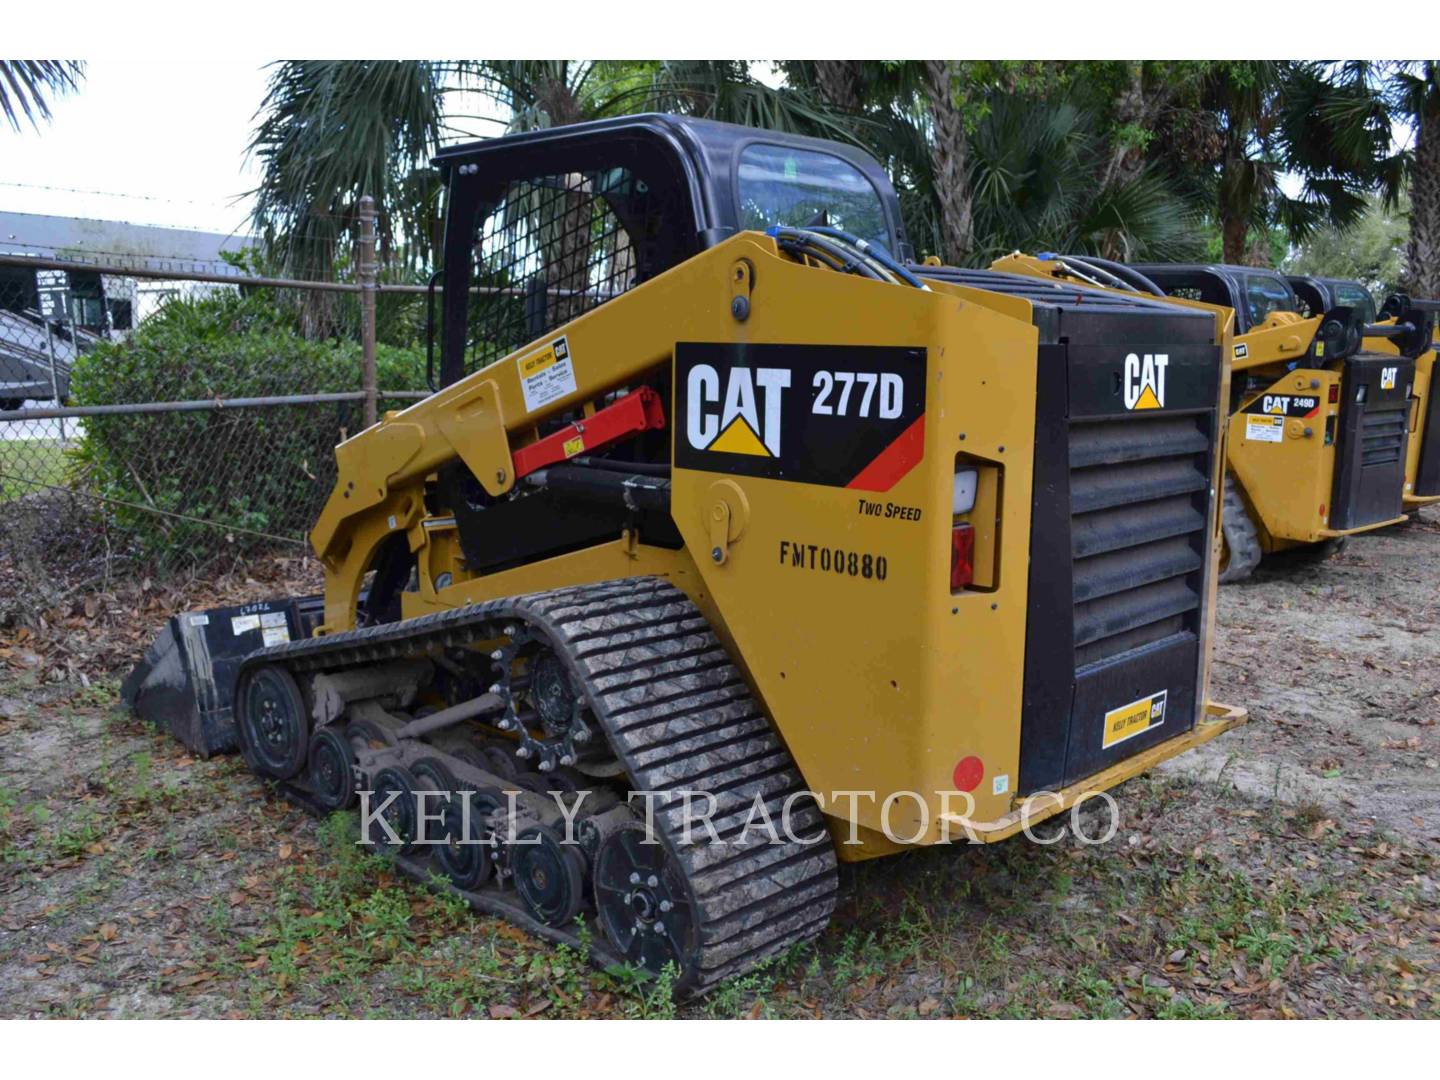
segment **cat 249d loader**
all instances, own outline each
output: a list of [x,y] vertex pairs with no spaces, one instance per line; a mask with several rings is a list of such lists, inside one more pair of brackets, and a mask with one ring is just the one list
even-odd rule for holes
[[[1440,385],[1431,393],[1437,354],[1432,340],[1431,347],[1415,359],[1414,381],[1410,404],[1408,445],[1405,460],[1403,505],[1408,511],[1440,500]],[[1302,314],[1315,315],[1336,306],[1347,305],[1363,312],[1367,322],[1403,319],[1406,310],[1419,309],[1432,314],[1440,310],[1440,300],[1415,300],[1403,294],[1391,294],[1377,314],[1372,296],[1362,284],[1353,280],[1291,275],[1287,279],[1300,302]],[[1388,338],[1366,340],[1366,348],[1381,353],[1399,353],[1397,348]]]
[[1088,296],[1026,276],[909,265],[896,197],[875,161],[844,145],[670,116],[647,115],[498,138],[441,153],[448,203],[438,323],[439,391],[338,445],[336,487],[310,535],[326,578],[325,596],[177,616],[127,683],[126,699],[206,753],[237,741],[251,767],[318,812],[360,806],[366,832],[404,868],[551,939],[576,943],[576,916],[597,927],[591,955],[657,973],[670,966],[680,988],[696,993],[822,931],[836,902],[836,864],[942,842],[998,841],[1219,734],[1245,714],[1207,702],[1228,327],[1212,314],[1136,296]]
[[1089,256],[1016,254],[997,261],[993,268],[1143,295],[1163,296],[1191,308],[1233,310],[1235,327],[1223,515],[1222,583],[1247,578],[1264,555],[1296,548],[1328,555],[1352,535],[1403,522],[1417,360],[1430,355],[1431,305],[1398,297],[1388,319],[1374,323],[1374,308],[1339,304],[1307,316],[1300,314],[1295,293],[1282,275],[1265,269],[1221,265],[1121,264]]

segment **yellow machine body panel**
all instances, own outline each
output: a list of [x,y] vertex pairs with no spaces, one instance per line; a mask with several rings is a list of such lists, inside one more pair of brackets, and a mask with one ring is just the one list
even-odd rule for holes
[[[327,571],[324,634],[350,629],[376,550],[398,533],[416,557],[418,587],[402,595],[403,618],[527,592],[640,575],[668,577],[700,607],[745,672],[813,792],[878,792],[823,805],[840,836],[854,826],[859,843],[839,847],[840,858],[864,858],[896,849],[880,832],[885,824],[909,844],[952,840],[958,822],[981,823],[978,839],[995,840],[1017,830],[1036,429],[1037,333],[1029,301],[936,281],[927,291],[864,280],[780,257],[771,239],[747,232],[569,322],[561,330],[359,433],[337,449],[338,482],[311,537]],[[660,365],[673,370],[677,404],[669,426],[675,446],[671,513],[684,542],[679,550],[656,546],[632,532],[605,543],[482,576],[466,569],[453,518],[426,513],[425,488],[445,461],[461,459],[491,495],[505,495],[516,483],[513,451],[534,440],[542,420],[627,387]],[[732,367],[729,386],[692,375],[712,350],[774,347],[840,364],[871,349],[905,351],[923,380],[902,404],[919,412],[905,434],[850,485],[762,475],[802,434],[775,426],[791,414],[768,407],[764,368]],[[1174,736],[1077,781],[1031,815],[1035,821],[1218,733],[1245,714],[1205,703],[1215,574],[1207,571],[1206,621],[1200,629],[1195,716],[1176,718]],[[529,409],[522,380],[527,358],[560,342],[574,366],[575,389]],[[974,584],[957,592],[950,589],[951,531],[961,521],[974,526]],[[978,473],[975,507],[957,519],[951,510],[958,461]],[[955,797],[957,763],[969,757],[984,763],[972,798]],[[801,356],[788,392],[809,397],[813,381]],[[833,387],[832,409],[861,409],[863,386],[845,402]],[[737,288],[749,299],[747,319],[731,314]],[[718,464],[753,457],[755,476]],[[1218,526],[1213,509],[1205,530],[1212,558]],[[831,466],[821,453],[803,467],[821,475]],[[882,408],[883,379],[867,408]],[[736,371],[760,381],[736,387]]]
[[1331,388],[1340,386],[1340,374],[1331,370],[1296,368],[1259,392],[1248,395],[1229,419],[1228,466],[1238,479],[1252,509],[1264,551],[1279,551],[1298,543],[1316,543],[1342,534],[1328,530],[1328,515],[1335,468],[1335,449],[1326,432],[1333,430],[1339,406],[1331,399]]

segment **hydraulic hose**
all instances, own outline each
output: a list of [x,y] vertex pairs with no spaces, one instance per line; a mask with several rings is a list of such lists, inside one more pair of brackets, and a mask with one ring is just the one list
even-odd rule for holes
[[918,277],[912,273],[896,260],[880,245],[872,244],[860,237],[829,226],[811,226],[808,231],[839,240],[854,247],[876,261],[902,280],[913,287],[929,291],[929,287]]

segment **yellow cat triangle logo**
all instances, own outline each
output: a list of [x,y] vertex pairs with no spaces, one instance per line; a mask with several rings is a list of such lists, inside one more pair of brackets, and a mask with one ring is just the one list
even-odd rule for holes
[[1154,390],[1149,386],[1145,386],[1134,407],[1136,410],[1143,409],[1158,409],[1162,407],[1155,394]]
[[763,443],[743,417],[737,416],[727,428],[706,448],[707,450],[767,457],[771,456],[768,450]]

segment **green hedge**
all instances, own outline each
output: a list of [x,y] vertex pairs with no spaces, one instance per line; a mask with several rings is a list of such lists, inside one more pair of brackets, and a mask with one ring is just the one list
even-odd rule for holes
[[[359,402],[87,418],[78,458],[94,491],[113,502],[115,513],[149,555],[199,557],[264,543],[257,533],[299,538],[305,534],[333,484],[333,447],[344,431],[355,432],[363,421]],[[79,405],[101,405],[237,397],[260,397],[356,391],[361,385],[361,350],[356,342],[308,341],[299,333],[299,315],[262,290],[245,296],[232,292],[189,301],[172,301],[124,341],[104,344],[77,360],[72,376],[72,394]],[[381,389],[424,389],[424,349],[377,348],[377,380]],[[206,526],[182,521],[153,510],[202,519]]]

